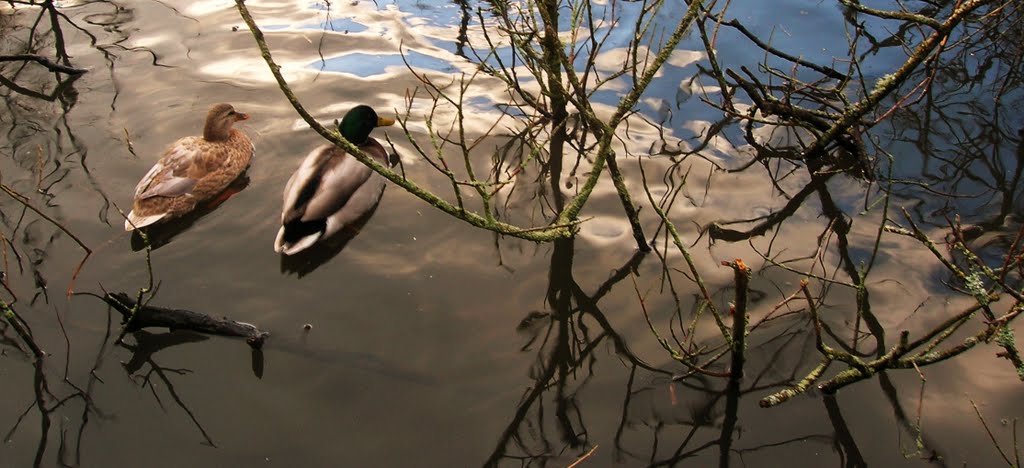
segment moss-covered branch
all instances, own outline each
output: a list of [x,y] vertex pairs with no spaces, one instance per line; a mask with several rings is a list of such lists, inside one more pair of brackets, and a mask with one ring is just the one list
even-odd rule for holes
[[873,89],[864,99],[847,107],[841,118],[837,121],[804,150],[805,157],[810,158],[816,157],[825,150],[826,146],[835,140],[841,133],[845,132],[860,121],[866,114],[876,109],[881,101],[888,96],[907,80],[922,62],[937,48],[943,43],[955,27],[959,25],[970,12],[987,2],[987,0],[969,0],[960,4],[941,25],[937,26],[935,31],[917,46],[908,59],[893,74],[888,74],[877,80]]
[[472,225],[502,234],[534,241],[544,242],[570,237],[574,234],[578,221],[575,217],[568,219],[559,218],[559,221],[550,226],[524,228],[512,225],[466,210],[454,205],[412,182],[368,156],[334,130],[330,130],[323,126],[310,115],[295,95],[281,73],[280,68],[274,60],[262,32],[256,24],[243,0],[236,0],[236,7],[250,30],[270,70],[282,91],[300,117],[315,131],[328,141],[344,149],[355,158],[376,172],[432,206]]

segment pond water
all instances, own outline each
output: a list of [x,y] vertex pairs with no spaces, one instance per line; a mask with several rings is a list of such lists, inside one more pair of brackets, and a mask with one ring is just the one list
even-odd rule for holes
[[[322,141],[297,115],[278,88],[232,1],[68,1],[57,4],[65,46],[74,66],[88,69],[61,101],[44,99],[1,88],[0,180],[93,249],[74,283],[76,292],[136,291],[148,283],[147,259],[121,227],[136,184],[172,140],[199,132],[208,107],[224,101],[253,116],[238,126],[252,138],[257,152],[239,191],[217,208],[161,233],[150,261],[158,290],[151,304],[202,312],[258,325],[271,333],[255,373],[255,355],[241,340],[150,328],[117,343],[120,317],[94,296],[63,294],[85,252],[68,234],[3,194],[3,271],[18,310],[49,357],[35,364],[8,327],[0,338],[1,466],[569,466],[658,465],[719,466],[995,466],[1004,462],[974,410],[975,403],[1004,449],[1012,450],[1012,420],[1023,413],[1021,383],[993,345],[924,369],[926,385],[913,369],[884,373],[827,396],[813,390],[776,408],[759,408],[758,400],[798,381],[817,363],[812,326],[797,314],[771,322],[748,342],[746,375],[739,392],[727,393],[726,379],[700,376],[672,380],[684,371],[654,338],[642,308],[663,333],[676,323],[676,309],[691,309],[698,290],[683,274],[682,256],[661,236],[657,253],[639,253],[610,180],[602,181],[581,216],[587,219],[575,241],[541,244],[495,235],[448,216],[393,185],[373,214],[347,242],[295,260],[273,252],[284,184],[305,155]],[[477,68],[457,34],[465,11],[458,3],[433,0],[330,3],[250,0],[248,4],[294,91],[318,120],[328,123],[359,102],[392,114],[420,84],[405,66],[438,78]],[[711,290],[723,305],[732,298],[732,270],[718,264],[741,257],[753,266],[751,316],[763,317],[796,288],[803,275],[770,266],[757,252],[791,260],[811,255],[829,220],[819,202],[808,203],[766,236],[749,242],[711,242],[698,228],[716,220],[749,219],[779,210],[785,203],[776,190],[794,194],[805,184],[788,177],[775,184],[762,173],[714,171],[714,166],[739,168],[752,151],[721,136],[683,166],[689,171],[686,188],[670,212]],[[1014,170],[1020,106],[978,148],[999,156],[996,163],[959,163],[940,154],[976,134],[982,122],[924,137],[906,117],[886,128],[884,146],[898,158],[893,177],[934,182],[929,192],[911,184],[896,186],[894,206],[906,206],[941,240],[944,214],[962,211],[967,222],[995,216]],[[717,85],[696,74],[706,57],[698,37],[687,38],[654,83],[630,136],[636,155],[619,161],[649,234],[660,224],[643,195],[639,161],[651,180],[681,178],[676,160],[650,153],[661,127],[675,145],[692,145],[722,113],[700,99]],[[947,276],[919,242],[887,235],[872,271],[871,304],[892,345],[899,330],[923,331],[971,302],[942,285]],[[830,1],[733,1],[730,12],[755,33],[792,54],[827,65],[846,50],[844,13]],[[848,252],[856,262],[868,261],[882,214],[864,206],[876,196],[877,184],[837,175],[827,183],[835,202],[851,221]],[[506,90],[499,81],[480,78],[468,99],[470,136],[479,138],[493,125]],[[549,182],[531,173],[506,200],[510,218],[525,225],[545,223],[551,211],[538,201]],[[438,193],[450,193],[449,182],[418,157],[397,126],[374,131],[393,140],[407,177]],[[1,54],[19,53],[41,8],[0,6]],[[756,66],[765,55],[737,33],[723,30],[716,44],[723,67]],[[854,292],[837,286],[822,306],[834,328],[853,329]],[[906,54],[897,46],[874,50],[860,71],[870,81],[902,63]],[[977,113],[992,96],[946,84],[951,113]],[[0,75],[34,89],[53,89],[52,75],[37,67],[3,67]],[[425,140],[424,101],[418,101],[409,127],[415,139]],[[39,28],[38,54],[54,53],[48,27]],[[585,176],[586,163],[563,183],[568,197]],[[660,24],[672,26],[686,6],[668,5]],[[819,260],[836,271],[839,256],[829,244]],[[611,88],[594,96],[599,104],[612,105],[621,92]],[[696,330],[712,343],[714,323],[703,319]],[[1006,93],[1006,106],[1021,102],[1017,91]],[[626,46],[616,29],[608,44]],[[974,166],[976,177],[950,174]],[[953,201],[936,193],[969,194]],[[623,1],[625,15],[641,4]],[[652,183],[655,197],[671,190]],[[914,156],[928,146],[935,158]],[[491,149],[504,139],[486,137]]]

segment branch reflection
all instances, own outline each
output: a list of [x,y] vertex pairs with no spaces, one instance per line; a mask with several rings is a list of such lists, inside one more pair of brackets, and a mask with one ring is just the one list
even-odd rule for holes
[[[133,353],[130,361],[122,364],[127,374],[142,388],[149,387],[152,395],[162,410],[166,409],[153,383],[154,377],[162,384],[175,404],[186,413],[202,436],[206,445],[216,447],[214,441],[199,421],[194,413],[176,391],[170,375],[184,376],[191,373],[191,369],[183,368],[172,368],[159,365],[154,359],[154,354],[164,349],[183,344],[192,343],[207,340],[207,336],[192,332],[182,331],[177,331],[155,334],[142,330],[132,332],[136,344],[118,343]],[[148,369],[142,372],[147,365]]]

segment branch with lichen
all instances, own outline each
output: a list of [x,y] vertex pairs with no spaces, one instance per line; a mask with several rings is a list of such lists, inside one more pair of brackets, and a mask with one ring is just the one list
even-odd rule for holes
[[[584,119],[591,123],[599,139],[598,148],[590,177],[585,181],[578,194],[558,217],[561,222],[575,218],[598,182],[607,159],[614,158],[614,151],[611,146],[616,129],[634,109],[635,106],[657,74],[681,41],[699,14],[703,1],[695,0],[690,2],[689,7],[675,29],[665,42],[630,90],[619,102],[612,116],[607,121],[598,118],[588,99],[589,94],[584,84],[576,73],[571,60],[565,53],[565,47],[558,42],[556,53],[570,85],[574,92],[568,95],[577,97],[573,101],[580,111]],[[628,207],[631,203],[628,192],[624,186],[617,188],[624,205]],[[631,44],[635,47],[640,39],[635,36]],[[556,20],[549,17],[546,22]]]
[[882,10],[868,7],[856,2],[849,0],[839,0],[842,5],[855,11],[875,17],[889,19],[893,19],[925,25],[937,30],[943,27],[942,23],[930,17],[905,11],[900,11]]
[[[1024,292],[1016,290],[1005,282],[1005,276],[989,267],[972,251],[966,246],[959,228],[959,224],[955,223],[951,226],[956,240],[953,245],[974,267],[974,271],[966,272],[945,257],[938,249],[934,242],[920,229],[904,208],[904,216],[912,228],[906,232],[927,247],[932,253],[964,286],[967,292],[974,297],[990,328],[1000,321],[989,306],[992,296],[998,297],[999,293],[1005,293],[1013,297],[1019,304],[1024,303]],[[1020,379],[1024,382],[1024,361],[1016,347],[1013,331],[1007,325],[997,329],[986,329],[985,336],[989,338],[996,336],[996,343],[1005,350],[1001,355],[1011,361]],[[997,286],[998,290],[989,291],[984,284],[986,278]],[[1008,252],[1007,257],[1017,256],[1019,252]]]
[[[1024,228],[998,266],[987,266],[963,241],[949,244],[959,261],[952,261],[911,221],[913,231],[888,226],[889,195],[892,191],[891,171],[882,214],[883,222],[878,224],[869,263],[858,270],[849,256],[841,259],[853,282],[843,284],[857,290],[856,319],[852,346],[832,332],[828,324],[836,321],[821,314],[827,286],[841,282],[823,276],[816,279],[826,283],[820,298],[812,298],[805,281],[800,288],[806,302],[805,313],[812,324],[816,349],[820,358],[802,378],[794,374],[794,385],[761,399],[761,406],[774,406],[814,388],[830,393],[889,369],[916,369],[959,356],[981,344],[995,342],[1001,349],[997,356],[1010,360],[1024,380],[1024,367],[1010,324],[1024,310],[1024,291],[1008,283],[1019,280],[1024,260],[1020,245]],[[827,78],[841,80],[834,88],[827,79],[805,83],[770,67],[766,60],[761,71],[783,84],[763,83],[753,73],[741,67],[746,76],[729,71],[723,72],[712,62],[712,75],[720,81],[724,100],[721,109],[732,117],[747,123],[747,142],[756,150],[761,163],[764,155],[802,161],[810,172],[811,182],[795,195],[789,195],[776,181],[774,186],[790,200],[785,211],[743,222],[766,220],[747,232],[724,230],[725,223],[711,225],[712,239],[745,240],[777,229],[780,217],[797,210],[812,193],[825,191],[824,181],[844,168],[826,168],[830,162],[820,159],[828,147],[835,145],[868,162],[862,130],[877,123],[868,115],[926,64],[941,56],[954,31],[977,8],[989,1],[959,0],[945,18],[925,22],[917,18],[894,18],[935,27],[936,31],[909,51],[907,60],[896,71],[864,89],[861,101],[852,103],[847,100],[852,93],[844,88],[861,69],[854,57],[849,74],[845,76],[811,67]],[[912,236],[930,250],[955,277],[958,285],[976,302],[913,337],[909,331],[900,331],[895,341],[886,342],[881,326],[871,330],[879,347],[869,355],[859,352],[860,323],[869,313],[866,278],[875,260],[883,234],[895,232]],[[808,129],[811,135],[803,153],[772,149],[768,143],[759,146],[751,132],[755,125]],[[658,205],[648,191],[648,199],[666,228],[667,235],[691,263],[663,203]],[[726,75],[735,83],[728,87],[745,90],[753,102],[749,114],[742,115],[732,107],[730,90],[726,88]],[[678,346],[670,346],[647,319],[653,333],[673,358],[692,368],[694,359],[685,352],[689,350],[677,340]],[[702,298],[712,306],[708,293],[690,264]],[[701,31],[709,56],[714,56],[714,38]],[[848,233],[849,222],[838,227],[830,225],[826,232]],[[722,331],[734,347],[741,334]],[[806,66],[794,57],[769,52],[794,64]],[[1015,301],[1007,307],[993,307],[999,299]],[[842,216],[833,216],[833,223],[843,221]],[[800,162],[786,167],[800,168]],[[851,41],[851,56],[856,43]],[[569,74],[569,86],[575,85]],[[801,272],[776,264],[796,273]],[[1017,277],[1006,279],[1013,272]],[[775,264],[767,255],[765,260]]]
[[[939,351],[934,349],[945,341],[980,309],[980,305],[970,307],[934,328],[919,339],[911,341],[909,331],[901,331],[896,344],[883,354],[872,360],[865,360],[846,352],[831,347],[824,342],[821,319],[814,300],[809,292],[808,284],[805,279],[800,286],[805,298],[814,327],[815,345],[822,357],[821,362],[793,386],[762,398],[758,404],[763,407],[775,406],[809,390],[820,380],[830,365],[835,362],[845,363],[848,367],[815,386],[824,393],[833,393],[846,386],[872,377],[880,371],[892,369],[917,369],[958,356],[982,343],[987,343],[1024,310],[1019,302],[1009,312],[986,323],[986,327],[957,344]],[[986,300],[996,300],[998,296],[988,296]]]
[[[551,118],[554,132],[561,132],[567,103],[571,103],[578,112],[581,125],[596,137],[592,169],[589,176],[557,217],[559,224],[575,219],[607,168],[623,207],[639,249],[646,252],[649,248],[639,220],[639,216],[615,159],[616,155],[613,146],[615,130],[633,111],[636,104],[660,69],[675,50],[688,28],[698,16],[702,2],[691,2],[686,15],[643,70],[642,76],[636,78],[637,62],[598,80],[592,90],[588,88],[590,74],[596,74],[596,57],[610,34],[611,26],[599,40],[594,21],[583,21],[584,10],[591,14],[588,3],[570,4],[568,9],[571,13],[568,44],[557,33],[560,23],[560,1],[546,0],[537,5],[536,13],[527,13],[518,8],[499,2],[491,2],[503,26],[503,31],[528,64],[528,68],[541,86],[541,96],[548,98],[541,107],[542,102],[528,97],[527,101],[545,116]],[[598,118],[589,100],[593,92],[613,78],[625,74],[632,69],[635,78],[632,88],[619,102],[612,117],[606,120]],[[634,54],[664,4],[654,5],[638,17],[630,47]],[[518,81],[514,70],[499,60],[499,68],[481,65],[512,87]],[[580,37],[589,38],[589,51],[581,78],[575,66]],[[560,154],[561,139],[556,136],[552,141],[552,154]],[[528,39],[540,37],[538,53]],[[494,45],[485,27],[485,37],[492,50]],[[614,24],[617,18],[608,19]]]
[[945,41],[950,34],[964,19],[969,13],[987,2],[987,0],[969,0],[964,2],[960,2],[947,19],[935,28],[934,32],[918,45],[907,60],[894,72],[878,79],[870,93],[862,100],[846,107],[841,117],[835,123],[804,150],[805,157],[812,158],[817,157],[832,142],[842,133],[854,126],[869,112],[877,108],[878,104],[904,83],[924,60]]
[[[280,73],[280,68],[274,61],[264,36],[242,0],[237,0],[236,5],[252,34],[280,88],[302,119],[324,138],[347,151],[376,172],[435,207],[470,224],[499,233],[536,241],[548,241],[572,236],[579,222],[578,215],[601,177],[606,163],[640,249],[649,249],[639,221],[638,213],[614,159],[613,141],[616,128],[632,113],[637,102],[699,13],[702,2],[692,2],[686,15],[643,70],[630,92],[623,97],[612,117],[605,122],[597,117],[588,100],[590,94],[582,83],[558,33],[559,1],[548,0],[538,5],[539,14],[495,1],[494,7],[504,22],[503,33],[507,35],[519,57],[541,87],[541,94],[533,95],[520,88],[514,66],[506,66],[494,52],[494,45],[485,27],[485,38],[492,49],[488,56],[498,60],[499,68],[483,64],[468,80],[464,74],[458,83],[458,95],[448,96],[437,86],[413,70],[415,77],[426,85],[435,103],[442,99],[455,106],[458,115],[447,135],[442,136],[429,117],[427,125],[433,151],[427,152],[413,141],[414,148],[437,170],[449,178],[455,193],[454,205],[366,156],[337,132],[323,127],[306,112]],[[491,198],[506,183],[498,179],[493,182],[477,180],[469,156],[470,145],[466,143],[462,102],[468,86],[481,70],[503,79],[513,89],[551,125],[550,156],[555,168],[561,168],[562,147],[566,134],[566,104],[572,101],[582,113],[587,126],[598,137],[591,174],[555,217],[552,225],[524,228],[504,223],[494,218]],[[448,141],[461,148],[468,180],[459,181],[443,157],[442,148]],[[479,194],[483,207],[480,213],[466,208],[461,191],[467,185]],[[578,28],[582,27],[581,8],[573,8],[572,35],[574,52]],[[598,50],[591,52],[583,80],[594,68]],[[399,120],[411,142],[407,117]],[[568,77],[573,92],[563,86],[563,74]],[[656,9],[643,15],[649,19],[655,17]],[[593,37],[594,25],[591,21],[589,37]],[[604,43],[591,39],[592,47]],[[539,50],[533,49],[536,40],[541,44]],[[634,40],[637,44],[642,39],[639,34]]]
[[733,318],[732,339],[730,346],[731,355],[730,378],[738,380],[742,377],[745,360],[747,325],[747,315],[748,293],[751,270],[741,259],[737,259],[732,262],[723,262],[723,266],[729,266],[734,270],[735,298],[730,310]]
[[691,254],[682,242],[679,232],[660,205],[655,201],[646,178],[646,174],[641,163],[640,169],[644,190],[652,207],[664,224],[668,233],[671,237],[674,245],[683,256],[692,276],[693,280],[697,285],[720,332],[730,346],[733,344],[730,330],[725,324],[722,314],[718,310],[710,293],[698,270]]
[[365,154],[355,145],[347,140],[336,130],[329,130],[314,119],[300,102],[280,72],[280,67],[274,60],[262,32],[253,19],[243,0],[236,0],[236,7],[252,34],[263,57],[280,88],[295,110],[310,127],[324,138],[347,152],[374,171],[432,206],[446,213],[477,227],[483,228],[497,233],[534,241],[545,242],[574,235],[578,221],[575,217],[566,220],[560,219],[552,225],[525,228],[498,221],[487,215],[481,215],[454,205],[409,180]]
[[759,406],[765,408],[775,406],[783,403],[794,397],[804,393],[822,376],[832,362],[829,357],[823,357],[820,363],[816,366],[804,377],[794,385],[759,400]]

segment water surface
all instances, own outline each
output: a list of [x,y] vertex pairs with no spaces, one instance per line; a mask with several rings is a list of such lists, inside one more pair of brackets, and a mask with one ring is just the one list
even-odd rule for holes
[[[1020,383],[990,345],[928,369],[925,394],[914,370],[881,375],[826,397],[813,391],[778,408],[761,409],[756,401],[801,377],[816,363],[810,324],[798,317],[773,323],[749,342],[749,373],[730,413],[723,378],[671,379],[682,370],[658,344],[640,310],[640,300],[663,331],[673,322],[678,299],[688,308],[698,290],[680,275],[669,285],[658,253],[639,255],[611,183],[600,184],[583,215],[588,219],[576,241],[542,244],[500,237],[453,219],[393,185],[367,223],[341,249],[327,249],[305,263],[284,261],[272,251],[284,183],[305,155],[322,141],[297,116],[276,85],[232,2],[82,2],[61,2],[64,41],[75,65],[90,70],[73,84],[74,99],[48,101],[3,89],[1,179],[75,234],[94,251],[75,282],[77,291],[136,291],[148,283],[147,261],[120,227],[136,183],[171,141],[198,132],[210,104],[228,101],[254,117],[240,125],[257,147],[246,186],[218,208],[183,226],[152,252],[152,273],[160,288],[153,303],[247,321],[271,332],[260,378],[253,374],[253,352],[240,340],[155,330],[127,337],[127,346],[116,345],[119,317],[94,297],[63,295],[83,252],[69,236],[8,198],[2,200],[6,274],[18,308],[50,356],[37,366],[19,350],[9,329],[2,337],[0,419],[8,437],[0,452],[5,466],[478,466],[567,466],[593,449],[583,466],[707,465],[893,466],[945,465],[994,466],[1002,461],[967,399],[975,401],[1005,448],[1011,437],[1005,421],[1021,415]],[[328,123],[359,102],[392,114],[420,84],[401,58],[418,72],[442,76],[475,70],[477,59],[460,47],[457,30],[465,10],[452,2],[248,2],[287,78],[316,119]],[[752,316],[763,316],[797,285],[802,276],[769,266],[756,255],[772,240],[775,251],[803,255],[827,223],[820,206],[811,202],[768,237],[749,243],[710,242],[697,228],[719,219],[745,219],[778,210],[778,188],[760,174],[712,171],[712,164],[735,168],[751,150],[721,138],[686,163],[692,176],[671,215],[695,253],[697,265],[723,304],[729,300],[732,272],[718,263],[742,257],[754,267]],[[719,115],[680,83],[716,86],[696,72],[704,50],[692,37],[670,61],[639,108],[647,121],[631,128],[635,154],[620,161],[633,193],[642,193],[638,160],[651,175],[668,172],[675,162],[648,150],[663,128],[674,145],[690,144]],[[917,261],[930,255],[911,239],[885,237],[872,288],[872,306],[887,329],[925,329],[969,301],[944,289],[942,273]],[[832,4],[791,0],[782,2],[733,2],[737,18],[781,48],[825,64],[844,53],[843,17]],[[850,249],[858,259],[868,258],[880,213],[858,214],[871,183],[837,176],[828,186],[853,222]],[[499,81],[481,77],[467,106],[474,112],[468,131],[477,138],[490,128],[505,90]],[[443,194],[449,184],[417,157],[396,127],[374,132],[394,139],[408,177]],[[509,204],[511,219],[543,224],[543,211],[528,204],[544,187],[524,178]],[[723,33],[717,45],[724,66],[756,63],[764,58],[738,35]],[[1,6],[4,36],[23,37],[39,10]],[[883,49],[865,62],[864,74],[885,73],[903,60],[898,49]],[[823,306],[840,328],[852,307],[853,293],[839,291]],[[929,220],[939,201],[908,191],[899,201]],[[51,74],[25,67],[17,81],[52,89]],[[901,160],[895,170],[908,177],[926,177],[926,163]],[[994,202],[958,200],[978,219],[993,214]],[[644,228],[653,233],[659,222],[649,208],[641,210]],[[731,417],[739,423],[728,444],[721,444],[723,426]],[[678,252],[661,248],[671,267],[683,268]],[[985,182],[945,188],[976,194]],[[617,98],[613,87],[595,98],[605,106]],[[568,294],[575,305],[568,316],[558,303]],[[779,186],[793,194],[801,183],[786,178]],[[425,126],[413,119],[414,138],[425,139]],[[1012,157],[1012,138],[994,144]],[[710,339],[716,333],[710,320],[698,329]],[[915,149],[892,136],[894,151]],[[577,186],[586,168],[565,183]],[[421,116],[427,104],[419,101],[412,111]],[[1019,116],[1004,125],[1020,129]]]

